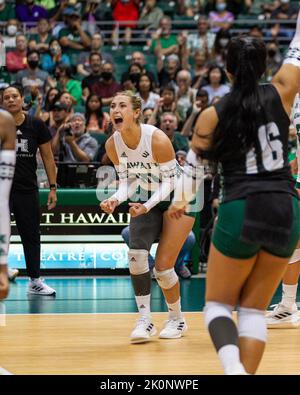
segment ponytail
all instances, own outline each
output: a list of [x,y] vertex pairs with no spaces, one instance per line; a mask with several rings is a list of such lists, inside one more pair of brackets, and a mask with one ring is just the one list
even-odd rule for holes
[[232,39],[229,45],[227,60],[227,70],[233,77],[233,86],[231,91],[224,106],[224,118],[219,120],[220,121],[214,135],[213,148],[213,156],[216,161],[222,161],[233,160],[243,155],[249,151],[253,145],[257,135],[259,116],[261,112],[261,106],[258,91],[258,84],[261,76],[265,70],[266,54],[266,50],[263,41],[247,37],[238,37]]

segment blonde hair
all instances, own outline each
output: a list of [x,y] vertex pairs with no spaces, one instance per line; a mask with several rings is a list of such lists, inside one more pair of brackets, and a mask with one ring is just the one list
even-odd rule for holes
[[136,95],[131,91],[129,90],[125,90],[127,91],[121,91],[116,93],[113,97],[122,96],[128,97],[130,100],[132,107],[134,111],[139,109],[140,110],[140,114],[137,120],[136,121],[138,124],[143,122],[144,118],[143,119],[142,108],[142,101],[140,97]]

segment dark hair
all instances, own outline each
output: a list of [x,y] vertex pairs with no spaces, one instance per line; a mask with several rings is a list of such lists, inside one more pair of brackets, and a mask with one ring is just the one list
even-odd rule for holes
[[144,70],[142,66],[138,63],[133,63],[129,65],[128,69],[128,73],[132,72],[131,71],[131,68],[134,66],[138,68],[139,68],[139,69],[142,74]]
[[60,63],[55,67],[58,68],[60,71],[65,72],[66,76],[71,79],[72,77],[72,71],[73,71],[71,66],[68,65],[63,63]]
[[220,45],[220,39],[224,39],[225,38],[229,40],[230,40],[232,36],[229,30],[227,29],[221,29],[217,32],[214,45],[214,50],[216,54],[220,54],[226,48],[227,50],[228,46],[228,44],[225,48]]
[[148,73],[144,73],[140,75],[138,80],[136,86],[137,91],[140,92],[140,82],[142,78],[146,76],[150,82],[150,85],[149,92],[153,91],[154,87],[154,83],[152,78],[151,77]]
[[51,38],[51,40],[49,42],[49,48],[51,46],[53,42],[58,42],[58,43],[60,46],[61,48],[60,42],[59,44],[59,39],[57,38]]
[[173,85],[169,83],[170,84],[167,84],[161,87],[160,91],[160,95],[162,95],[164,91],[168,91],[172,92],[175,97],[176,92],[174,87]]
[[92,51],[89,55],[89,61],[91,61],[91,58],[94,56],[98,56],[102,62],[102,56],[100,52],[93,51],[93,53]]
[[210,78],[210,73],[213,71],[211,70],[218,69],[220,72],[221,76],[220,83],[221,85],[225,83],[226,81],[226,74],[223,68],[216,64],[214,64],[210,66],[208,71],[207,74],[207,81],[209,85],[211,83]]
[[37,54],[38,56],[38,58],[40,58],[40,54],[37,50],[33,49],[34,50],[29,50],[27,53],[27,59],[30,55],[34,54]]
[[266,68],[266,47],[263,40],[251,37],[242,36],[231,39],[228,50],[227,61],[227,70],[233,77],[233,85],[231,93],[228,95],[222,112],[224,115],[215,131],[213,139],[213,155],[215,160],[220,161],[233,160],[248,152],[252,147],[257,135],[259,117],[262,110],[260,103],[258,91],[258,83]]
[[15,83],[11,84],[5,88],[3,90],[3,94],[7,89],[12,88],[16,89],[19,93],[21,97],[24,97],[24,89],[22,85],[18,83]]
[[205,96],[208,100],[209,97],[208,92],[204,89],[200,88],[197,92],[196,94],[196,98],[199,97]]
[[[46,111],[51,111],[52,109],[52,105],[56,102],[58,97],[60,93],[59,89],[53,87],[48,90],[45,98],[44,109]],[[55,96],[52,103],[49,100],[50,93],[54,90],[56,90],[58,92]]]
[[102,102],[101,97],[96,94],[92,93],[87,97],[87,98],[85,106],[85,111],[86,125],[88,125],[90,118],[93,113],[92,112],[89,108],[89,102],[91,99],[91,98],[95,97],[99,100],[100,104],[100,108],[95,111],[95,115],[96,115],[99,127],[102,129],[102,127],[104,116],[102,106]]

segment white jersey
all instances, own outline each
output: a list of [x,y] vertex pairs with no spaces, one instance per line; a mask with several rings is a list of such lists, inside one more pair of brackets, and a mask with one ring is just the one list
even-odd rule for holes
[[141,124],[141,136],[140,141],[136,149],[130,149],[123,141],[121,133],[117,131],[113,133],[114,142],[120,165],[123,165],[127,167],[127,179],[136,179],[136,187],[139,187],[146,191],[155,191],[157,188],[160,181],[160,173],[159,164],[154,161],[152,150],[152,136],[157,127],[145,124]]
[[298,93],[295,97],[291,115],[291,119],[294,127],[295,127],[297,134],[297,150],[296,154],[297,158],[298,166],[297,183],[300,183],[300,97]]

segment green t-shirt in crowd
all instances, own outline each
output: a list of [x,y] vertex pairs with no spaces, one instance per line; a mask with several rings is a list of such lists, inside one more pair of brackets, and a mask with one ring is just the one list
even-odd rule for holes
[[[171,34],[168,38],[162,37],[159,39],[161,44],[162,49],[165,49],[178,44],[177,41],[177,36],[173,34]],[[157,39],[154,39],[152,42],[150,49],[153,52],[155,49],[157,45]]]
[[[73,79],[71,79],[67,82],[66,87],[66,89],[69,94],[75,99],[77,104],[81,104],[82,92],[81,82]],[[58,84],[57,88],[60,90],[63,90],[61,84]]]
[[0,67],[0,88],[2,88],[4,84],[10,84],[11,82],[11,76],[10,74],[5,67]]
[[[29,41],[33,40],[38,44],[40,44],[41,43],[40,36],[37,34],[31,34],[29,37]],[[44,43],[47,44],[49,44],[52,38],[53,38],[50,33],[49,33],[47,37],[46,41],[42,42]]]
[[16,19],[15,7],[11,4],[6,4],[3,10],[0,11],[0,21],[6,22],[10,19]]
[[[70,29],[71,28],[65,27],[67,28],[62,28],[59,32],[59,40],[64,37],[66,37],[72,41],[81,44],[81,38],[78,32],[75,31],[75,32]],[[67,47],[63,47],[63,52],[71,56],[75,54],[79,54],[84,50],[78,49],[76,49]],[[85,31],[86,34],[89,35],[89,33]],[[74,63],[72,60],[72,64]]]
[[175,153],[181,150],[187,152],[189,151],[189,143],[188,138],[182,135],[178,132],[175,132],[172,141],[172,143]]

